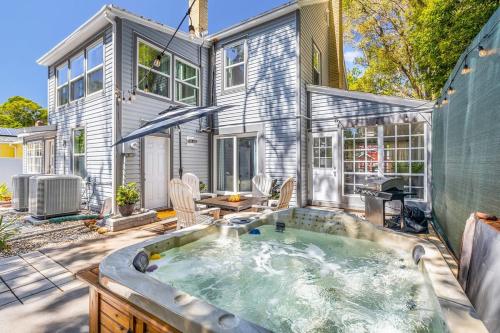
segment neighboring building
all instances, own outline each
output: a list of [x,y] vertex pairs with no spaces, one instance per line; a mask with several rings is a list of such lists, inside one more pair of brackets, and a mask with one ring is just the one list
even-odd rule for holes
[[[302,206],[316,199],[310,189],[315,180],[311,175],[313,149],[309,135],[316,110],[310,103],[314,95],[307,85],[346,89],[342,44],[341,11],[338,0],[320,2],[314,1],[291,2],[212,35],[206,35],[208,13],[206,0],[197,0],[191,13],[191,21],[199,37],[192,39],[187,33],[179,32],[163,57],[160,65],[147,76],[149,68],[173,33],[174,29],[110,5],[104,7],[68,37],[39,59],[38,63],[48,67],[48,103],[49,123],[57,128],[55,138],[54,173],[77,173],[94,185],[93,207],[97,208],[105,197],[113,197],[117,186],[125,182],[137,182],[142,190],[142,207],[159,208],[169,206],[167,181],[183,172],[193,172],[215,192],[250,192],[252,176],[261,172],[281,181],[292,175],[297,181],[292,204]],[[173,105],[234,105],[218,114],[122,145],[111,145]],[[394,107],[393,112],[410,112],[408,105],[417,103],[401,100],[401,108]],[[320,201],[326,204],[349,206],[349,201],[325,199]]]
[[0,184],[5,183],[11,189],[11,177],[16,174],[22,172],[22,166],[23,148],[22,141],[17,136],[20,130],[11,128],[0,128]]

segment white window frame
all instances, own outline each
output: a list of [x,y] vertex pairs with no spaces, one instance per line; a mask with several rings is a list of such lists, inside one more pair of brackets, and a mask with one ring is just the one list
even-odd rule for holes
[[[223,81],[223,85],[224,91],[229,91],[235,89],[241,88],[246,86],[247,80],[247,69],[248,51],[247,40],[245,39],[243,40],[239,40],[224,46],[222,52],[222,74],[221,76]],[[242,84],[237,85],[228,87],[226,79],[226,69],[242,65],[243,63],[244,70],[244,79]],[[226,65],[226,50],[240,44],[244,45],[243,46],[243,61],[235,64],[230,65]]]
[[[198,90],[198,94],[197,101],[195,106],[199,106],[200,105],[201,97],[201,84],[200,71],[200,67],[193,64],[178,57],[175,57],[174,62],[174,85],[173,89],[174,91],[173,95],[175,101],[182,104],[187,105],[192,105],[182,101],[177,98],[177,83],[185,84],[185,85],[189,86]],[[189,66],[195,68],[197,73],[197,86],[193,85],[182,80],[177,78],[177,68],[176,63],[179,62]]]
[[151,43],[141,38],[137,38],[136,43],[136,63],[135,69],[136,73],[135,78],[135,85],[138,91],[142,93],[160,98],[167,100],[173,100],[172,96],[174,92],[172,81],[172,77],[173,69],[172,70],[173,62],[173,58],[172,54],[168,52],[164,52],[163,56],[167,56],[170,57],[170,73],[169,75],[157,70],[151,66],[151,72],[168,78],[169,83],[169,87],[168,91],[169,95],[168,97],[154,93],[150,91],[145,91],[139,88],[139,67],[140,67],[146,70],[150,69],[148,66],[140,64],[139,59],[139,44],[142,43],[156,50],[160,53],[162,52],[162,49]]
[[[311,59],[312,63],[311,63],[313,74],[313,84],[317,85],[321,85],[322,83],[322,54],[321,52],[314,41],[312,43],[312,57]],[[317,83],[314,82],[314,72],[316,72],[316,70],[314,66],[314,55],[316,51],[319,55],[319,60],[318,65],[319,63],[319,68],[317,72],[319,77],[319,82]]]
[[[105,56],[105,48],[104,39],[100,38],[85,48],[85,67],[85,96],[92,96],[103,91],[105,88],[105,72],[104,68]],[[89,81],[88,79],[88,75],[92,73],[102,68],[103,74],[103,87],[99,90],[96,91],[89,94],[88,91],[88,85]],[[99,65],[97,65],[92,68],[88,68],[88,51],[101,43],[102,45],[102,53],[103,51],[102,58],[102,63]]]
[[[223,195],[226,195],[234,193],[241,193],[246,194],[251,193],[251,190],[247,192],[243,192],[238,190],[239,184],[239,172],[238,168],[239,164],[238,151],[237,140],[240,138],[255,138],[256,150],[256,174],[261,173],[259,162],[259,136],[257,132],[252,132],[248,133],[232,134],[222,135],[218,135],[214,136],[213,148],[214,166],[213,173],[214,175],[215,193]],[[233,139],[233,177],[236,181],[233,182],[233,191],[223,191],[217,190],[218,178],[218,166],[217,145],[220,139]]]
[[[68,103],[74,102],[79,100],[85,98],[86,94],[86,59],[85,52],[82,51],[76,55],[70,58],[68,62],[68,70],[69,94]],[[83,77],[84,83],[84,93],[82,97],[72,100],[71,98],[72,88],[71,83],[78,80]],[[71,65],[71,61],[81,56],[83,56],[83,72],[78,77],[72,78],[71,77],[71,72],[72,70]]]
[[[35,141],[31,141],[26,143],[26,173],[31,174],[39,174],[43,173],[43,167],[44,149],[42,140]],[[34,164],[37,159],[40,163],[38,164],[39,168],[37,171]],[[36,153],[39,149],[41,155],[37,156]]]
[[[424,132],[414,136],[423,136],[424,141],[422,149],[424,150],[424,171],[423,175],[424,179],[424,184],[423,186],[424,194],[423,198],[409,198],[405,200],[420,202],[427,202],[429,193],[429,185],[427,181],[428,173],[428,145],[427,147],[428,125],[424,122],[414,122],[410,123],[392,123],[380,125],[372,125],[377,127],[377,131],[378,161],[378,174],[365,172],[366,175],[376,175],[383,176],[386,174],[385,169],[385,159],[384,136],[383,129],[384,125],[397,125],[410,124],[408,137],[410,141],[408,162],[411,169],[411,160],[412,162],[411,154],[412,150],[411,141],[412,136],[411,131],[411,124],[418,123],[423,123],[424,127]],[[358,194],[345,194],[345,172],[344,150],[345,140],[342,129],[341,134],[341,159],[342,173],[340,181],[342,192],[342,196],[349,197],[358,197]],[[412,177],[411,172],[409,173],[395,173],[397,174],[387,173],[389,177],[407,176]],[[394,147],[395,154],[397,154],[397,149]],[[353,156],[353,163],[355,163],[355,156]],[[373,127],[371,126],[358,126],[361,127]],[[355,170],[351,173],[355,176]],[[415,176],[422,176],[422,174],[418,174]],[[365,145],[366,143],[366,134],[365,136]],[[399,136],[395,135],[396,139]],[[354,143],[355,145],[355,138]]]
[[[87,149],[87,130],[85,126],[79,126],[81,127],[76,127],[72,129],[71,136],[71,170],[73,175],[75,171],[74,169],[75,165],[75,156],[77,157],[84,156],[85,168],[86,172],[85,177],[86,177],[88,173],[87,170],[87,161],[86,157]],[[77,130],[83,130],[84,132],[84,147],[85,149],[83,154],[81,153],[75,154],[75,135],[74,137],[75,131],[79,131]]]
[[[56,105],[57,107],[61,107],[69,104],[70,102],[70,74],[69,61],[66,61],[57,66],[55,72],[55,77],[56,95],[55,93],[56,99]],[[63,104],[59,104],[59,92],[60,88],[65,87],[63,86],[68,85],[68,102]],[[58,81],[59,79],[59,69],[63,68],[64,67],[68,68],[67,69],[67,79],[65,84],[59,85]]]

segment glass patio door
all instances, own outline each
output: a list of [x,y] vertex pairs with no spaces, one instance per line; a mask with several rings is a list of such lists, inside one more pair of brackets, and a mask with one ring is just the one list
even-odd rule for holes
[[251,192],[252,188],[252,178],[257,174],[257,146],[255,137],[234,137],[217,138],[216,148],[217,156],[217,167],[216,171],[217,175],[217,191],[222,192]]

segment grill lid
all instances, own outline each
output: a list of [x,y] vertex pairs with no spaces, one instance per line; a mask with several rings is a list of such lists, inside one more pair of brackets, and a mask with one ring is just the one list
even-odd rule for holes
[[365,188],[375,191],[380,191],[382,192],[390,190],[395,190],[404,191],[404,181],[402,178],[398,178],[382,177],[375,176],[373,177],[369,177],[366,179]]

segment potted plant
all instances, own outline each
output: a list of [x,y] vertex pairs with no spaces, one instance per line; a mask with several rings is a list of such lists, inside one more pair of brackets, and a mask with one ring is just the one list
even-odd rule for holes
[[129,216],[133,213],[135,204],[139,201],[140,197],[139,192],[137,189],[136,183],[131,183],[121,185],[118,189],[116,198],[120,214],[125,217]]

